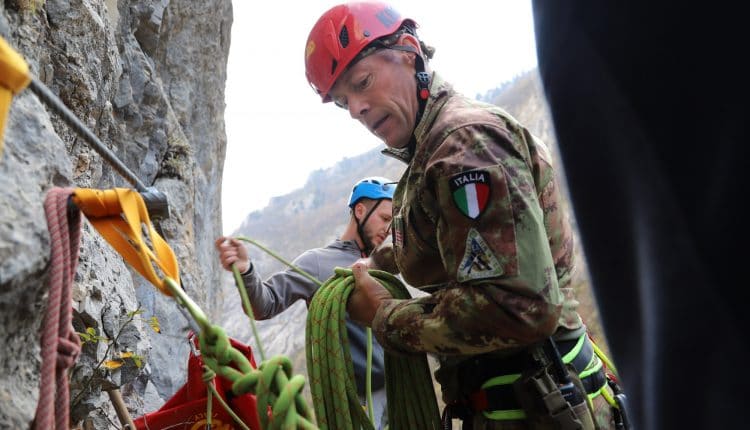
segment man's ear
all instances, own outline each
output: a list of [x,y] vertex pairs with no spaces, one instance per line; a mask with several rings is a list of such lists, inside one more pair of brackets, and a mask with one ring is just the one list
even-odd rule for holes
[[356,203],[354,209],[354,213],[357,219],[361,220],[365,215],[367,211],[367,208],[364,203],[360,201],[360,202]]
[[[409,46],[413,48],[420,56],[424,56],[421,50],[421,45],[416,37],[410,34],[406,33],[402,33],[399,37],[396,43],[400,45]],[[414,58],[411,55],[409,56]]]

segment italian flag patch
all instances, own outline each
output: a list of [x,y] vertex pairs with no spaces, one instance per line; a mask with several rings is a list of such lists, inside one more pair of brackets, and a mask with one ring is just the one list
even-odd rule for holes
[[461,213],[472,219],[478,218],[485,209],[489,200],[490,190],[490,180],[489,173],[484,170],[472,170],[455,175],[450,178],[450,187],[454,203]]

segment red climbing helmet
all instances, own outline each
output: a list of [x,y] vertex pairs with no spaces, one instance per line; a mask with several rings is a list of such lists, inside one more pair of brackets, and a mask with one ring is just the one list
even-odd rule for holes
[[337,79],[363,49],[374,40],[394,33],[400,28],[403,22],[410,19],[401,17],[399,13],[388,4],[375,1],[365,1],[340,4],[330,9],[321,16],[312,29],[308,37],[305,52],[306,77],[313,88],[321,97],[323,102],[332,101],[328,93]]

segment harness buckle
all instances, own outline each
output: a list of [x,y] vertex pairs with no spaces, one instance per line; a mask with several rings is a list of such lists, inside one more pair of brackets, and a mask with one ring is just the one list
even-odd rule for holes
[[441,424],[442,430],[452,430],[452,421],[454,418],[462,420],[462,428],[467,430],[472,428],[473,424],[473,414],[470,407],[466,402],[455,401],[446,405],[441,416]]

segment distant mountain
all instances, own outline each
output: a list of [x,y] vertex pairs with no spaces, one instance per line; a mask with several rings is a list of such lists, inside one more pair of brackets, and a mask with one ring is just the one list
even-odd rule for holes
[[[343,159],[331,168],[317,170],[312,173],[303,187],[283,196],[272,198],[268,206],[247,216],[235,234],[247,236],[261,241],[288,258],[292,258],[307,249],[323,245],[336,238],[348,222],[349,216],[347,200],[355,182],[366,176],[383,176],[397,181],[407,166],[403,163],[379,153],[385,147],[381,145],[359,156]],[[262,253],[253,256],[258,262],[264,273],[271,273],[282,268],[281,264]]]
[[[314,171],[303,187],[286,195],[273,198],[266,208],[249,214],[235,233],[258,240],[285,258],[290,260],[305,250],[327,244],[341,233],[349,217],[346,202],[352,186],[356,180],[365,176],[383,176],[398,180],[405,169],[405,164],[379,153],[381,146],[358,156],[344,159],[331,168]],[[503,108],[549,145],[555,157],[557,150],[552,124],[538,74],[535,68],[478,98]],[[267,358],[281,353],[293,359],[296,373],[307,375],[304,366],[304,332],[306,313],[304,303],[300,302],[274,319],[257,322]],[[251,333],[246,317],[242,313],[232,280],[227,276],[223,289],[225,302],[221,322],[230,334],[252,344]],[[589,290],[583,255],[579,252],[580,265],[575,284],[581,304],[581,313],[598,339],[602,337],[595,306]],[[250,246],[251,257],[264,277],[282,269],[283,265],[264,253]]]

